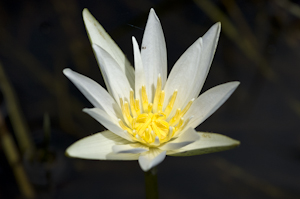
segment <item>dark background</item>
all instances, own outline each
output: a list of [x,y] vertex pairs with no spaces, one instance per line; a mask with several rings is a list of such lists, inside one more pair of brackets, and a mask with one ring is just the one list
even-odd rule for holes
[[[82,0],[22,1],[1,0],[0,5],[0,52],[1,72],[1,124],[7,128],[1,130],[0,173],[0,198],[24,198],[29,188],[20,189],[20,174],[16,174],[17,167],[23,168],[27,176],[24,184],[30,184],[36,198],[80,199],[85,198],[144,198],[144,175],[137,162],[107,161],[93,161],[68,158],[64,156],[65,149],[75,141],[88,135],[104,130],[104,128],[81,110],[92,106],[61,72],[68,67],[93,79],[105,87],[86,33],[81,14],[83,8],[88,8],[121,48],[132,64],[133,57],[131,36],[135,36],[140,44],[150,8],[154,8],[162,23],[167,45],[169,71],[180,56],[197,38],[201,36],[217,21],[222,21],[222,31],[214,60],[203,90],[228,81],[238,80],[242,83],[235,92],[223,106],[205,122],[199,126],[196,130],[220,133],[241,141],[241,147],[228,151],[194,157],[168,157],[158,167],[159,190],[161,198],[199,198],[204,199],[231,198],[300,198],[300,68],[300,7],[298,1],[278,0],[181,0],[175,1],[167,0],[115,1],[109,0],[86,1]],[[16,145],[16,161],[8,161],[13,155],[6,152],[7,146],[4,142],[8,136]],[[27,133],[32,142],[28,145],[30,153],[22,147],[23,138],[19,137],[19,131]]]

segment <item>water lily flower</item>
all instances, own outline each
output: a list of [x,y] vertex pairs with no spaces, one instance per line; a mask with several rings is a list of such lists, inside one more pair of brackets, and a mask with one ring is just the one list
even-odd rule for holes
[[167,57],[166,46],[163,31],[159,20],[153,9],[150,11],[140,51],[136,38],[132,37],[134,56],[134,69],[124,54],[103,28],[85,8],[83,14],[85,25],[108,91],[91,79],[69,69],[64,69],[63,73],[71,80],[92,104],[95,107],[82,109],[109,130],[107,130],[84,138],[76,142],[66,150],[68,156],[86,159],[107,160],[138,160],[142,170],[147,171],[162,162],[166,156],[190,156],[230,149],[239,145],[239,141],[230,138],[219,134],[195,131],[195,128],[205,120],[222,105],[238,86],[239,82],[231,82],[219,85],[210,89],[199,96],[210,67],[218,41],[221,26],[218,22],[208,30],[205,35],[194,42],[184,53],[175,64],[167,79]]

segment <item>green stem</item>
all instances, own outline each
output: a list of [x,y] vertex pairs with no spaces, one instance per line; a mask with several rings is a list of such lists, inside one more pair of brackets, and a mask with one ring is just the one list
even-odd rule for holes
[[159,197],[158,191],[157,174],[157,168],[155,167],[149,170],[150,171],[145,172],[145,185],[146,199],[158,199]]

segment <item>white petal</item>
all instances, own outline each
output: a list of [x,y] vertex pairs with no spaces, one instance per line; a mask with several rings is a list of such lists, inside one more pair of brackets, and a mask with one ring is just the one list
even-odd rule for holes
[[140,155],[139,159],[138,159],[140,166],[141,167],[143,171],[147,171],[156,166],[164,160],[166,155],[166,151],[162,151],[158,149],[154,148],[149,151],[144,153],[145,154]]
[[93,108],[89,109],[86,108],[82,110],[87,113],[100,123],[106,128],[117,135],[127,140],[132,141],[132,139],[127,132],[122,129],[118,124],[118,121],[114,119],[109,117],[103,110],[97,108]]
[[113,149],[114,153],[140,153],[144,152],[149,151],[148,147],[146,147],[140,144],[136,143],[135,144],[119,145],[114,145],[112,149]]
[[[202,88],[210,68],[211,64],[216,48],[220,32],[220,23],[217,23],[211,27],[202,38],[200,38],[195,42],[193,44],[180,58],[175,64],[168,78],[165,89],[166,95],[166,99],[164,106],[167,106],[168,100],[177,88],[178,92],[177,98],[174,106],[180,108],[186,105],[192,98],[197,98]],[[175,113],[173,109],[171,115]]]
[[135,97],[139,99],[141,99],[140,95],[141,93],[141,89],[144,84],[145,86],[145,77],[142,60],[141,55],[138,44],[135,38],[136,37],[132,37],[133,46],[134,52],[135,77]]
[[104,88],[97,83],[91,79],[67,68],[63,70],[63,72],[75,85],[85,96],[96,108],[99,108],[103,110],[111,117],[120,117],[121,113],[121,111],[119,107],[115,101],[107,92]]
[[90,13],[88,9],[84,9],[83,12],[83,17],[84,21],[90,40],[92,44],[96,44],[102,48],[109,53],[118,64],[118,65],[122,70],[124,74],[126,74],[132,88],[134,87],[134,70],[130,63],[122,51],[109,35],[99,23]]
[[162,79],[162,85],[164,87],[167,76],[167,59],[166,46],[164,36],[160,22],[156,14],[155,13],[154,9],[151,9],[149,15],[144,34],[142,44],[141,50],[141,54],[142,58],[146,81],[146,88],[149,100],[152,101],[154,96],[154,90],[156,87],[158,75],[160,74]]
[[200,138],[200,139],[194,142],[193,143],[179,149],[172,151],[168,151],[167,155],[176,156],[189,156],[198,155],[215,152],[231,149],[236,147],[241,143],[238,141],[223,135],[214,133],[207,133],[199,132]]
[[68,156],[86,159],[103,160],[137,160],[139,156],[139,154],[114,154],[112,148],[115,144],[126,144],[130,143],[126,140],[120,137],[109,131],[103,131],[105,132],[97,133],[95,134],[84,138],[76,142],[69,147],[67,148],[66,153]]
[[[202,47],[202,38],[200,38],[191,45],[179,59],[175,64],[171,71],[166,83],[165,88],[164,87],[166,99],[164,103],[165,108],[168,103],[176,88],[178,92],[174,106],[180,108],[184,106],[189,101],[194,97],[193,92],[197,83],[198,82],[202,72],[205,72],[203,68],[200,68],[200,58]],[[173,112],[170,114],[172,115],[175,113]]]
[[189,128],[184,132],[176,139],[167,143],[160,147],[158,147],[162,150],[173,150],[181,148],[190,144],[198,140],[200,137],[197,133],[193,128]]
[[108,89],[119,105],[120,105],[119,98],[124,98],[128,100],[129,102],[129,97],[131,88],[129,83],[125,75],[121,70],[116,61],[103,49],[99,46],[94,44],[93,48],[96,54],[98,62],[100,67]]
[[192,98],[194,98],[198,97],[202,88],[210,68],[216,49],[220,33],[221,27],[221,23],[219,22],[215,24],[205,33],[205,34],[202,38],[202,48],[200,62],[199,70],[201,70],[199,77],[198,75],[198,80],[199,80],[194,86],[193,94]]
[[239,84],[239,82],[230,82],[228,83],[222,84],[214,87],[210,89],[202,94],[195,100],[190,108],[184,117],[187,118],[193,117],[187,125],[186,128],[191,127],[191,128],[195,128],[205,120],[219,108],[229,97],[232,94]]

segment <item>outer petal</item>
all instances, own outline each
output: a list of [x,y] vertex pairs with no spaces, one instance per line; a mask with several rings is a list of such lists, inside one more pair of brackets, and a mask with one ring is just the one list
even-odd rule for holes
[[116,144],[126,144],[130,143],[126,140],[120,137],[109,131],[103,131],[105,132],[98,133],[84,138],[78,141],[73,144],[66,150],[66,154],[71,157],[81,158],[85,159],[104,160],[137,160],[139,156],[139,154],[128,154],[130,153],[124,154],[126,153],[120,154],[113,154],[112,147]]
[[192,128],[189,128],[184,132],[176,139],[167,143],[160,147],[158,147],[162,150],[175,150],[181,148],[190,144],[198,140],[200,137],[196,131]]
[[118,46],[104,29],[95,18],[91,15],[89,11],[85,8],[83,11],[83,17],[84,21],[89,37],[90,41],[92,44],[96,44],[102,48],[109,53],[118,64],[118,65],[122,70],[124,74],[126,74],[132,88],[134,87],[134,70],[130,63],[127,59],[126,57]]
[[113,149],[114,153],[140,153],[144,152],[149,151],[149,148],[142,145],[138,143],[130,143],[132,144],[122,145],[114,145],[112,149]]
[[154,167],[160,163],[164,160],[166,155],[166,151],[161,151],[160,149],[152,148],[150,151],[146,152],[140,156],[138,160],[141,167],[143,171],[147,171]]
[[115,120],[109,117],[104,111],[100,109],[94,108],[88,109],[86,108],[82,110],[87,113],[95,119],[100,123],[106,128],[117,135],[129,141],[133,141],[132,139],[127,132],[122,129],[118,124],[117,120]]
[[202,94],[195,100],[190,108],[184,117],[187,118],[193,117],[192,118],[185,128],[187,128],[192,127],[190,128],[195,128],[205,120],[219,108],[229,97],[232,94],[239,84],[239,82],[231,82],[223,84],[214,87],[210,89]]
[[148,19],[143,38],[141,52],[143,63],[145,73],[146,83],[146,88],[149,100],[152,101],[154,96],[154,90],[156,86],[157,82],[158,74],[160,74],[162,79],[162,86],[164,86],[167,76],[167,57],[165,40],[160,22],[156,14],[155,13],[154,9],[151,9],[149,15]]
[[141,89],[144,84],[145,86],[145,77],[143,65],[141,55],[138,44],[135,38],[136,37],[132,37],[133,47],[134,53],[135,71],[135,97],[139,99],[142,99],[140,98],[141,94]]
[[226,136],[220,134],[199,132],[200,138],[200,139],[191,144],[176,150],[170,151],[167,152],[167,155],[174,156],[189,156],[198,155],[215,152],[231,149],[236,147],[241,143],[238,141],[230,138]]
[[180,58],[176,63],[173,68],[168,78],[165,88],[166,95],[166,99],[164,106],[166,106],[168,102],[167,100],[170,98],[176,88],[178,91],[178,96],[175,103],[175,107],[181,107],[186,105],[192,98],[196,98],[199,94],[201,90],[206,78],[210,68],[211,64],[216,48],[219,36],[220,30],[220,23],[217,23],[211,27],[203,37],[198,39]]
[[105,111],[109,116],[113,118],[120,117],[121,113],[121,111],[119,107],[115,101],[107,92],[104,88],[97,83],[91,79],[78,73],[73,71],[70,69],[64,69],[63,72],[75,85],[84,95],[96,108],[99,108]]
[[129,83],[125,75],[121,70],[116,61],[103,49],[99,46],[94,44],[93,48],[96,54],[97,59],[100,67],[108,89],[119,105],[120,105],[119,98],[124,98],[128,100],[129,102],[129,97],[131,88]]

